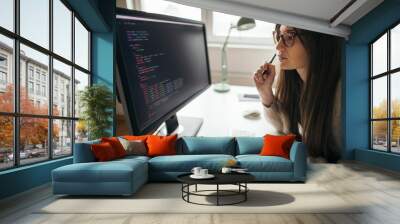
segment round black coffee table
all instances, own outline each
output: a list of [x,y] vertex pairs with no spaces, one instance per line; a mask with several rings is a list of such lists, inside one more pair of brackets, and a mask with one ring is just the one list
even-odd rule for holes
[[[216,205],[214,204],[207,204],[197,203],[190,200],[190,196],[216,197],[216,204],[217,206],[238,204],[247,200],[247,193],[249,190],[246,184],[255,180],[255,178],[253,175],[246,173],[230,173],[226,174],[218,173],[213,174],[215,177],[211,179],[194,179],[190,177],[191,173],[186,174],[178,175],[177,180],[183,184],[181,189],[182,193],[182,199],[187,202],[190,203],[202,205]],[[240,200],[229,203],[220,203],[221,197],[229,197],[232,196],[241,196]],[[198,190],[196,185],[216,185],[216,190]],[[238,186],[238,190],[228,190],[220,189],[220,185],[234,185]],[[190,186],[195,185],[195,191],[190,191]],[[206,194],[204,193],[215,192],[215,194]]]

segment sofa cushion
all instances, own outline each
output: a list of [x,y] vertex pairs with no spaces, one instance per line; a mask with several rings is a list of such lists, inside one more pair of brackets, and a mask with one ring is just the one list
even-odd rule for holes
[[126,155],[139,155],[143,156],[147,155],[147,151],[146,144],[144,141],[138,140],[127,140],[124,138],[119,138],[120,141],[126,152]]
[[175,155],[176,153],[176,148],[177,134],[173,134],[175,135],[167,136],[149,135],[147,138],[146,142],[148,149],[148,156],[154,157],[155,156],[171,155]]
[[286,159],[282,157],[274,156],[270,156],[250,155],[239,155],[235,157],[238,161],[241,168],[247,168],[249,172],[292,172],[293,170],[293,164],[291,160]]
[[193,155],[210,154],[219,154],[234,155],[235,151],[235,143],[234,138],[230,137],[183,137],[178,141],[177,148],[177,154]]
[[141,135],[137,136],[131,135],[126,135],[121,137],[123,138],[130,141],[135,140],[146,141],[146,140],[148,136],[149,135]]
[[264,142],[263,147],[260,153],[260,155],[265,156],[278,156],[283,157],[287,159],[290,159],[290,155],[289,157],[291,147],[294,141],[295,141],[296,135],[292,134],[286,135],[272,135],[266,134],[264,137]]
[[133,173],[138,172],[147,172],[147,168],[144,168],[147,166],[146,162],[139,159],[130,159],[129,161],[125,159],[126,160],[117,160],[104,162],[79,163],[67,165],[56,169],[52,171],[53,181],[62,182],[128,182],[132,181]]
[[97,160],[96,159],[92,151],[91,150],[91,145],[94,144],[98,144],[101,142],[98,138],[98,140],[96,140],[84,142],[75,143],[74,147],[73,160],[74,163],[81,163],[90,162],[94,162]]
[[237,144],[236,149],[236,155],[253,154],[258,154],[260,153],[263,146],[263,138],[261,137],[237,137],[236,140]]
[[93,144],[91,145],[91,149],[96,159],[96,160],[101,162],[113,160],[118,158],[118,157],[115,152],[115,151],[110,143],[106,142],[104,142],[97,144]]
[[129,155],[131,156],[126,156],[126,157],[115,160],[112,162],[116,162],[120,161],[119,162],[123,161],[130,162],[136,160],[142,161],[145,162],[149,162],[147,161],[151,158],[146,156],[133,155]]
[[149,170],[154,172],[155,171],[159,171],[168,172],[172,171],[177,172],[191,172],[192,167],[202,167],[214,172],[218,171],[225,165],[227,161],[231,159],[236,159],[230,155],[222,155],[210,154],[208,155],[185,155],[163,156],[155,157],[149,160]]
[[112,147],[114,150],[115,154],[117,158],[121,158],[126,156],[126,152],[123,146],[120,142],[118,138],[119,137],[104,137],[100,139],[102,142],[106,142],[110,143]]

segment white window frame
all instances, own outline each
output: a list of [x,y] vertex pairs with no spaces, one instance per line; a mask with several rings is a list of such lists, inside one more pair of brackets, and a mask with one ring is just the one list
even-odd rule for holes
[[2,68],[0,71],[0,84],[2,85],[6,85],[7,83],[7,73],[5,70],[4,72]]
[[[232,45],[242,45],[261,46],[265,47],[266,46],[273,46],[274,43],[272,38],[270,37],[263,38],[257,37],[244,37],[230,36],[229,40],[229,44]],[[202,9],[202,19],[205,24],[206,24],[207,32],[208,43],[215,44],[223,44],[224,41],[226,36],[220,36],[214,35],[213,30],[213,11],[211,10]],[[230,27],[226,27],[227,33]]]
[[0,67],[4,69],[5,70],[7,70],[8,64],[8,59],[7,55],[3,54],[0,54],[1,57],[4,58],[5,64],[4,65],[0,65]]
[[34,94],[34,82],[32,81],[28,81],[28,93],[33,94]]

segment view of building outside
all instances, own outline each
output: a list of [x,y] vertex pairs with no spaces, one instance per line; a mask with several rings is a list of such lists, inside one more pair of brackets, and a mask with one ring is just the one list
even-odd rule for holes
[[[60,157],[72,154],[72,145],[74,141],[87,141],[86,125],[82,122],[74,120],[80,117],[81,110],[79,106],[80,98],[80,91],[90,84],[90,33],[87,27],[62,0],[19,0],[19,13],[15,13],[14,6],[14,0],[0,0],[0,26],[5,29],[18,35],[13,38],[5,32],[0,29],[0,170],[12,167]],[[15,61],[15,43],[18,43],[18,55],[19,61]],[[65,60],[58,60],[51,54],[55,54]],[[17,75],[15,69],[16,65],[19,66]],[[75,138],[73,129],[75,123]],[[15,151],[19,156],[13,155]],[[14,25],[14,21],[20,22]],[[48,26],[52,24],[52,29]],[[16,161],[17,156],[20,160]]]
[[[20,64],[20,109],[23,114],[31,114],[48,115],[49,93],[49,78],[48,65],[27,56],[24,50],[26,46],[21,45]],[[20,120],[20,156],[21,164],[31,163],[48,159],[48,136],[49,126],[47,118],[42,118],[22,117]],[[53,115],[61,117],[72,117],[72,94],[71,67],[58,62],[54,62],[53,85]],[[13,48],[10,42],[0,40],[0,111],[5,112],[14,112],[14,78],[12,66],[13,66]],[[58,157],[71,154],[72,134],[72,121],[63,119],[54,119],[52,123],[53,127],[53,157]],[[0,169],[7,167],[13,166],[13,117],[0,115],[0,158]],[[80,85],[79,80],[75,80],[75,85]],[[75,99],[79,102],[79,96]],[[48,56],[45,57],[48,63]],[[87,81],[84,85],[88,85]],[[81,138],[85,139],[85,135]]]

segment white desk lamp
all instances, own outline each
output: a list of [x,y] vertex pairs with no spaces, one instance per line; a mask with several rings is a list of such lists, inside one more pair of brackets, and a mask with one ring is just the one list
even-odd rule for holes
[[255,27],[256,25],[255,20],[250,18],[242,17],[238,20],[237,24],[231,24],[228,34],[225,40],[222,48],[221,57],[221,82],[216,84],[215,83],[214,89],[215,91],[220,92],[226,92],[230,90],[230,87],[228,83],[227,57],[226,50],[226,49],[228,42],[232,29],[236,28],[238,31],[242,31],[249,30]]

